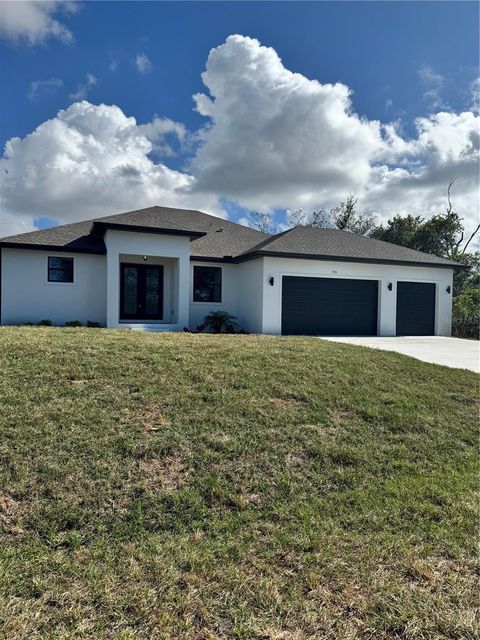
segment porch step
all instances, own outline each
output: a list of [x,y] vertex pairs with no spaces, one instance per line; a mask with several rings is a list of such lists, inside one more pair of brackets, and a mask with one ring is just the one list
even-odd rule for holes
[[182,331],[182,327],[177,324],[160,324],[156,323],[148,324],[141,324],[138,323],[134,324],[126,325],[122,328],[133,330],[131,331],[156,332],[175,332]]

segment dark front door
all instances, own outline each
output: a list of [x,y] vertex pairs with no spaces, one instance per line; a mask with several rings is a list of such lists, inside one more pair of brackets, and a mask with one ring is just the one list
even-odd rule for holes
[[431,283],[407,282],[397,282],[396,335],[411,336],[434,335],[435,323],[435,284]]
[[282,282],[282,334],[287,335],[301,334],[306,335],[377,335],[378,285],[379,281],[290,276],[284,276]]
[[163,265],[151,265],[122,263],[121,268],[120,293],[120,320],[161,320],[163,316]]

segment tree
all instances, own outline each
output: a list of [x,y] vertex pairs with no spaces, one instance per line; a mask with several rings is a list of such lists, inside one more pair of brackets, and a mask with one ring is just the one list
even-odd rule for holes
[[301,207],[297,209],[292,211],[287,211],[287,219],[289,223],[292,227],[303,226],[309,226],[308,215]]
[[351,194],[336,207],[327,212],[324,208],[314,211],[309,218],[300,208],[289,215],[289,221],[294,226],[307,226],[317,228],[336,228],[342,230],[365,235],[371,231],[375,226],[375,219],[373,215],[363,214],[357,211],[358,198]]
[[451,178],[447,191],[447,208],[445,213],[437,214],[426,220],[420,216],[408,215],[404,217],[398,215],[388,221],[386,225],[381,225],[374,229],[370,235],[374,238],[390,242],[435,255],[463,262],[471,260],[467,251],[469,245],[480,229],[480,223],[473,231],[466,242],[464,242],[465,233],[463,221],[453,207],[451,200],[451,189],[455,181]]
[[447,191],[447,208],[444,214],[437,214],[426,220],[420,216],[410,215],[403,217],[397,215],[385,224],[378,227],[371,233],[371,237],[400,245],[463,263],[470,268],[454,272],[453,330],[455,335],[466,337],[478,337],[479,314],[475,308],[479,300],[480,284],[480,252],[467,251],[480,229],[480,224],[475,228],[465,241],[464,221],[454,209],[451,199],[451,190],[455,180],[450,179]]
[[334,224],[338,229],[348,231],[362,235],[369,233],[376,225],[374,215],[362,214],[357,211],[358,200],[354,195],[350,194],[345,201],[335,208],[330,212],[333,217]]
[[419,216],[414,216],[410,214],[406,216],[396,215],[384,225],[377,226],[370,234],[370,237],[403,246],[419,250],[417,236],[419,228],[423,223],[423,219]]
[[272,234],[276,232],[276,226],[272,214],[268,213],[264,213],[253,211],[248,214],[249,226],[265,233]]

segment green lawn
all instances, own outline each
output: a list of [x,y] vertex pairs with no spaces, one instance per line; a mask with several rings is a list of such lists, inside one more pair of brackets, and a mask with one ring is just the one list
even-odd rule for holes
[[427,364],[399,355],[313,339],[142,333],[91,329],[1,328],[0,339],[0,637],[15,640],[138,638],[201,640],[230,639],[282,640],[479,638],[476,557],[478,461],[478,375]]

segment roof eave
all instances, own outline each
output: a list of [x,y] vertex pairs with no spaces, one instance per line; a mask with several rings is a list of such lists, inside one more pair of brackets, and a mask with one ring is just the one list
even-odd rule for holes
[[225,256],[221,257],[217,256],[216,257],[202,256],[190,255],[190,261],[207,262],[233,263],[236,260],[231,256]]
[[27,243],[10,242],[6,241],[0,241],[0,248],[19,249],[28,250],[54,251],[68,253],[81,253],[97,255],[106,255],[106,249],[95,249],[74,247],[67,245],[53,245],[49,244]]
[[190,230],[176,229],[170,229],[158,227],[150,227],[142,225],[129,225],[117,223],[93,221],[90,231],[91,235],[96,235],[103,236],[106,230],[116,230],[130,232],[134,232],[156,234],[169,235],[186,236],[193,240],[205,236],[206,232],[199,232]]

